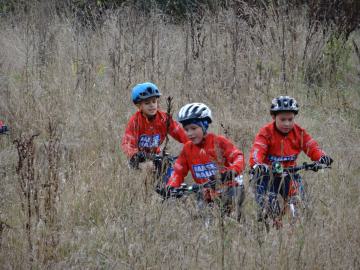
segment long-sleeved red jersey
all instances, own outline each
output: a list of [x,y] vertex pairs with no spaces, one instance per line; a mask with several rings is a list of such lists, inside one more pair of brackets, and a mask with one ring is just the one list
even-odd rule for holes
[[245,164],[243,153],[232,144],[229,140],[224,137],[209,133],[205,137],[201,144],[195,145],[190,141],[185,144],[181,152],[174,165],[174,170],[168,182],[168,186],[179,187],[190,170],[193,178],[195,182],[200,184],[206,182],[210,177],[227,170],[233,170],[240,174],[244,170]]
[[[166,136],[167,130],[167,114],[162,111],[157,111],[155,118],[150,121],[139,110],[131,117],[127,125],[121,144],[121,148],[126,154],[130,158],[136,153],[140,151],[156,153],[160,153],[160,146],[164,140]],[[175,121],[171,118],[170,120],[169,133],[172,137],[181,143],[184,143],[188,141],[186,134],[182,127]]]
[[287,134],[283,134],[276,129],[275,122],[272,121],[261,128],[258,134],[256,135],[253,146],[250,153],[250,158],[249,163],[252,168],[255,164],[266,164],[270,165],[274,162],[281,162],[284,167],[295,166],[297,157],[302,151],[314,161],[319,160],[321,156],[325,155],[324,151],[321,150],[317,142],[307,133],[305,129],[296,124],[294,126],[292,130]]

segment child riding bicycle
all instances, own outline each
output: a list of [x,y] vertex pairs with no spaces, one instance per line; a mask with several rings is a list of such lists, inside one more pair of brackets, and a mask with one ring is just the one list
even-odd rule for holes
[[3,121],[0,120],[0,134],[4,134],[8,131],[8,127],[5,125],[4,125]]
[[[241,196],[244,188],[234,178],[241,174],[245,167],[244,157],[242,152],[233,145],[227,138],[207,132],[209,124],[213,121],[211,111],[204,103],[192,103],[184,106],[180,109],[178,116],[178,120],[183,126],[190,141],[185,144],[181,152],[174,165],[174,170],[167,184],[167,191],[178,187],[183,183],[186,176],[190,170],[194,181],[198,184],[204,184],[212,180],[219,178],[225,192],[221,199],[223,200],[222,204],[225,213],[230,213],[232,200],[237,196]],[[198,193],[198,206],[203,202],[210,202],[212,193],[216,190],[207,189],[205,192]]]
[[[287,174],[284,178],[280,168],[292,167],[296,165],[296,159],[302,150],[312,160],[330,166],[333,161],[319,146],[317,142],[306,132],[306,130],[295,123],[295,118],[299,110],[298,104],[294,98],[287,96],[280,96],[272,100],[270,111],[273,121],[262,127],[256,136],[250,154],[250,165],[256,173],[256,201],[259,206],[258,221],[263,221],[266,216],[264,216],[264,208],[266,203],[269,203],[271,216],[275,222],[280,222],[281,216],[279,203],[276,196],[280,194],[285,202],[288,198],[289,191],[293,193],[293,188],[297,186],[301,193],[302,188],[302,181],[300,175],[296,173],[292,174]],[[268,202],[264,199],[269,191]]]
[[156,154],[160,153],[160,146],[168,133],[176,140],[183,144],[188,141],[187,137],[182,127],[163,111],[159,110],[159,99],[161,94],[156,85],[148,82],[138,84],[133,88],[131,97],[134,104],[137,106],[138,110],[130,119],[127,125],[121,144],[122,149],[130,159],[129,164],[131,168],[138,169],[141,162],[146,162],[148,154]]

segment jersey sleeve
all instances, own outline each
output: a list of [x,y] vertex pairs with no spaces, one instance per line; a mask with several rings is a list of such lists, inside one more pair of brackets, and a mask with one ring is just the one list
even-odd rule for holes
[[129,121],[126,127],[124,135],[122,139],[121,146],[121,148],[126,155],[130,158],[136,153],[139,151],[137,143],[138,139],[138,130],[135,117],[132,117]]
[[319,146],[317,142],[304,130],[302,130],[302,135],[301,133],[302,139],[302,143],[301,141],[302,147],[302,149],[307,156],[313,161],[316,161],[320,159],[325,153]]
[[228,169],[236,171],[239,175],[240,174],[242,173],[245,167],[245,162],[243,153],[229,140],[224,137],[220,137],[222,147],[224,152],[223,153],[224,157],[229,165]]
[[169,131],[170,135],[176,140],[181,143],[184,144],[188,141],[188,138],[184,130],[181,125],[177,122],[175,121],[171,118],[170,122],[171,120]]
[[262,128],[256,136],[252,147],[250,153],[250,158],[249,163],[252,168],[255,164],[259,164],[264,163],[265,159],[268,150],[269,144],[269,140],[267,135],[266,137],[266,133]]
[[189,169],[188,163],[186,157],[186,153],[185,146],[184,146],[174,165],[174,170],[168,181],[167,186],[175,187],[179,187],[184,181],[184,179],[188,173]]

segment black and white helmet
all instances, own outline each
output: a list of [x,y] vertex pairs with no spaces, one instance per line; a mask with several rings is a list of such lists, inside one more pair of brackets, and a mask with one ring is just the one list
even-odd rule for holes
[[212,116],[211,111],[208,106],[202,103],[191,103],[186,105],[181,108],[178,114],[178,121],[183,124],[184,124],[193,120],[207,120],[209,124],[210,123],[212,122]]
[[280,96],[278,97],[273,99],[272,102],[271,106],[270,111],[271,114],[275,114],[278,112],[288,111],[289,112],[293,112],[296,114],[298,113],[299,109],[299,107],[297,101],[293,98],[289,96]]

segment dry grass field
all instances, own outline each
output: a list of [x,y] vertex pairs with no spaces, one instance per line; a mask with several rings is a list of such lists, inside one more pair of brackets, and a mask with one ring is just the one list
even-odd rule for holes
[[[228,10],[174,25],[163,15],[154,10],[147,16],[131,8],[124,8],[104,14],[105,20],[92,29],[80,26],[70,15],[61,18],[45,8],[2,18],[0,24],[0,117],[11,127],[11,133],[0,136],[0,269],[360,269],[360,180],[360,59],[353,44],[360,44],[360,35],[355,31],[346,42],[320,26],[311,28],[305,12],[293,10],[288,16],[268,10],[261,16],[247,10],[256,19],[252,27]],[[145,81],[154,81],[163,94],[162,107],[166,111],[165,99],[168,95],[174,98],[174,116],[180,107],[189,102],[205,102],[213,111],[215,122],[210,128],[213,133],[227,134],[245,154],[247,161],[251,144],[258,129],[270,119],[268,111],[271,98],[281,94],[289,94],[297,99],[301,107],[297,121],[305,127],[335,161],[332,169],[323,172],[302,174],[308,185],[312,205],[300,224],[266,232],[260,229],[256,221],[256,208],[248,185],[241,223],[229,219],[218,220],[207,229],[196,215],[192,199],[163,203],[149,185],[149,174],[145,171],[129,171],[126,158],[118,147],[127,121],[136,109],[129,99],[132,85]],[[182,149],[176,142],[170,141],[170,152],[175,155]],[[306,156],[300,156],[300,162],[307,160]]]

